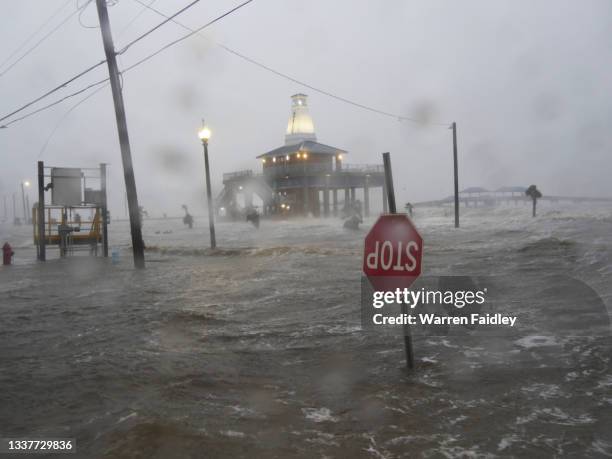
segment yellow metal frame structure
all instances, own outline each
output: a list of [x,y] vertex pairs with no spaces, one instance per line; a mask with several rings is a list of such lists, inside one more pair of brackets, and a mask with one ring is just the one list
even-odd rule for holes
[[[61,206],[45,206],[46,217],[45,218],[45,245],[61,245],[61,237],[59,231],[58,225],[67,226],[80,229],[80,231],[71,232],[69,236],[70,241],[70,245],[88,245],[93,246],[103,242],[102,223],[102,209],[98,206],[73,206],[69,207]],[[92,220],[69,220],[68,215],[72,216],[72,211],[85,210],[91,210],[95,210],[94,215]],[[38,212],[36,208],[32,208],[32,214],[33,236],[34,244],[38,245],[39,241],[38,228]],[[88,232],[82,230],[89,228]]]

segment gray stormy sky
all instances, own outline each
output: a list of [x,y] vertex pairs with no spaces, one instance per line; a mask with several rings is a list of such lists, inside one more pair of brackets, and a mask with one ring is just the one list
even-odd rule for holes
[[[460,186],[538,185],[545,194],[612,196],[612,166],[610,49],[612,41],[612,4],[608,1],[477,1],[257,0],[206,30],[205,35],[271,67],[333,93],[390,112],[458,124],[460,160]],[[197,214],[204,208],[203,159],[196,133],[203,116],[213,129],[210,150],[215,195],[221,188],[221,173],[244,168],[261,168],[254,156],[283,144],[292,93],[307,92],[318,140],[350,151],[349,163],[380,163],[380,152],[391,151],[399,202],[447,197],[452,192],[451,131],[441,126],[422,127],[349,106],[267,72],[196,36],[166,51],[124,76],[124,92],[140,203],[154,213],[180,214],[180,205],[187,202]],[[41,149],[68,109],[80,99],[82,95],[0,131],[0,196],[14,192],[22,178],[34,179],[37,158],[55,166],[95,166],[102,161],[110,163],[110,196],[113,215],[123,215],[123,178],[111,95],[108,86],[65,117],[41,154]],[[55,34],[0,79],[0,109],[2,116],[104,57],[99,28],[85,28],[74,16]],[[5,58],[65,0],[2,1],[0,62]],[[133,0],[120,0],[109,10],[117,49],[163,19],[147,10],[123,33],[124,28],[143,7]],[[171,22],[132,47],[120,58],[120,67],[128,65],[186,32]],[[198,4],[177,18],[193,28],[203,24],[241,2],[206,0]],[[48,101],[109,75],[105,64]],[[152,6],[170,15],[190,0],[157,0]],[[93,2],[80,17],[85,26],[98,25]],[[57,24],[77,7],[72,1],[52,24]]]

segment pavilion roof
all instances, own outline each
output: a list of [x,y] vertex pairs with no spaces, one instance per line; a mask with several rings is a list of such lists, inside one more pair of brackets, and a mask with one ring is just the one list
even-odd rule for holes
[[257,156],[257,158],[263,158],[288,155],[289,154],[301,152],[305,152],[309,154],[317,154],[334,156],[340,154],[347,154],[348,152],[341,149],[316,142],[314,141],[306,140],[295,144],[283,146]]

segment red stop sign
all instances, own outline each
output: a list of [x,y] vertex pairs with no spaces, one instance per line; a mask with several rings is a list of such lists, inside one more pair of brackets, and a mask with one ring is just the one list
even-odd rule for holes
[[363,267],[363,271],[375,289],[384,291],[409,287],[421,273],[421,266],[423,243],[422,238],[406,214],[389,214],[380,216],[365,238]]

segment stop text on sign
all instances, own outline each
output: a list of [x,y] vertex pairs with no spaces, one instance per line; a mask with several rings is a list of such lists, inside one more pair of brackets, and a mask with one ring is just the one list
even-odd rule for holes
[[414,272],[418,266],[418,253],[420,249],[419,244],[415,241],[395,241],[385,240],[383,241],[375,241],[374,246],[374,250],[366,255],[366,264],[367,268],[378,271],[381,270],[385,272],[391,271],[396,272],[403,272],[408,274]]
[[407,215],[403,214],[387,214],[380,217],[372,227],[366,236],[364,243],[363,262],[363,272],[367,277],[374,289],[378,291],[386,291],[410,286],[421,274],[423,249],[423,239]]

